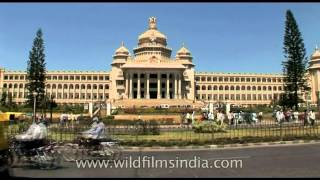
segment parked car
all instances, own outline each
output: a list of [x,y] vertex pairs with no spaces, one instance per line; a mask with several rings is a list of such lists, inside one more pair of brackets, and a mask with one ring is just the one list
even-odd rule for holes
[[168,104],[161,104],[160,107],[162,109],[169,109],[170,105]]

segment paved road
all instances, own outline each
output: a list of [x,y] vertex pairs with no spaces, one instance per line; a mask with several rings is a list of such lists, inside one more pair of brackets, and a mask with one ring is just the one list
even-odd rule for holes
[[165,151],[152,151],[136,152],[132,151],[124,152],[124,157],[128,158],[130,154],[134,160],[140,157],[153,155],[155,159],[162,159],[173,160],[178,158],[181,159],[194,159],[195,156],[212,161],[219,159],[223,159],[227,160],[234,159],[242,160],[242,168],[234,168],[220,169],[216,168],[206,169],[181,169],[157,168],[149,169],[143,168],[139,169],[129,168],[116,169],[104,168],[89,169],[77,168],[75,163],[64,163],[62,168],[51,170],[42,170],[27,168],[15,168],[11,170],[11,176],[28,177],[151,177],[235,177],[320,177],[320,144],[309,144],[307,145],[283,145],[276,147],[260,147],[233,149],[201,150],[183,150],[179,151],[175,150]]

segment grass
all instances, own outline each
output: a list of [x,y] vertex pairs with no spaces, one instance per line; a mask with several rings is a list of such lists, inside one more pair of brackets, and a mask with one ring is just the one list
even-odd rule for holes
[[[214,139],[223,138],[239,138],[251,136],[252,137],[266,137],[295,136],[314,135],[318,135],[320,127],[319,126],[309,127],[298,126],[296,127],[290,127],[282,128],[278,127],[268,128],[255,128],[251,129],[247,128],[243,129],[238,129],[226,130],[226,132],[212,133],[195,133],[192,129],[179,131],[161,131],[160,135],[136,135],[127,131],[125,132],[110,132],[111,136],[115,138],[120,139],[124,141],[158,141],[156,142],[163,141],[209,141]],[[49,131],[48,135],[49,139],[60,141],[71,141],[76,138],[78,133],[74,132],[51,132]]]

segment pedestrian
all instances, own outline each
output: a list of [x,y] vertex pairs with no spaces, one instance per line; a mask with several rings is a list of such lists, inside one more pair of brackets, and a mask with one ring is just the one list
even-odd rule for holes
[[294,112],[293,113],[293,118],[296,124],[297,123],[299,122],[299,113],[300,112],[296,111]]
[[229,125],[232,125],[233,123],[233,119],[234,119],[232,111],[229,111],[228,115],[227,113],[228,122],[229,120]]
[[314,125],[315,121],[315,113],[311,110],[310,109],[309,115],[309,119],[312,126]]
[[304,112],[304,118],[303,116],[304,120],[303,118],[304,122],[304,126],[306,126],[308,123],[309,119],[309,115],[306,109]]

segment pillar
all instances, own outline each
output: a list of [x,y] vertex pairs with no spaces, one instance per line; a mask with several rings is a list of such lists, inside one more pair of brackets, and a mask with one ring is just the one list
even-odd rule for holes
[[125,84],[126,82],[125,87],[125,93],[126,97],[129,97],[129,78],[128,80],[129,77],[127,72],[125,75],[126,80],[124,81],[126,81]]
[[149,73],[146,73],[146,82],[147,80],[146,85],[146,99],[150,99],[149,88],[149,80],[150,76],[149,78]]
[[178,98],[181,99],[182,98],[181,91],[181,77],[179,73],[178,78],[178,84],[179,82],[178,87]]
[[140,99],[141,94],[140,85],[141,85],[140,82],[140,73],[136,74],[138,75],[137,86],[137,99]]
[[171,74],[167,73],[167,77],[166,82],[167,80],[166,85],[166,93],[167,99],[170,99],[170,93],[169,86],[170,88],[169,84],[170,86],[169,75]]
[[130,82],[129,89],[129,99],[132,99],[133,98],[132,93],[133,93],[132,84],[132,74],[129,74],[129,84]]
[[159,72],[157,75],[157,99],[161,99],[161,94],[160,89],[161,91],[160,77],[161,74]]
[[178,94],[176,93],[178,93],[177,84],[177,74],[174,74],[174,98],[178,99],[176,98],[178,98]]

